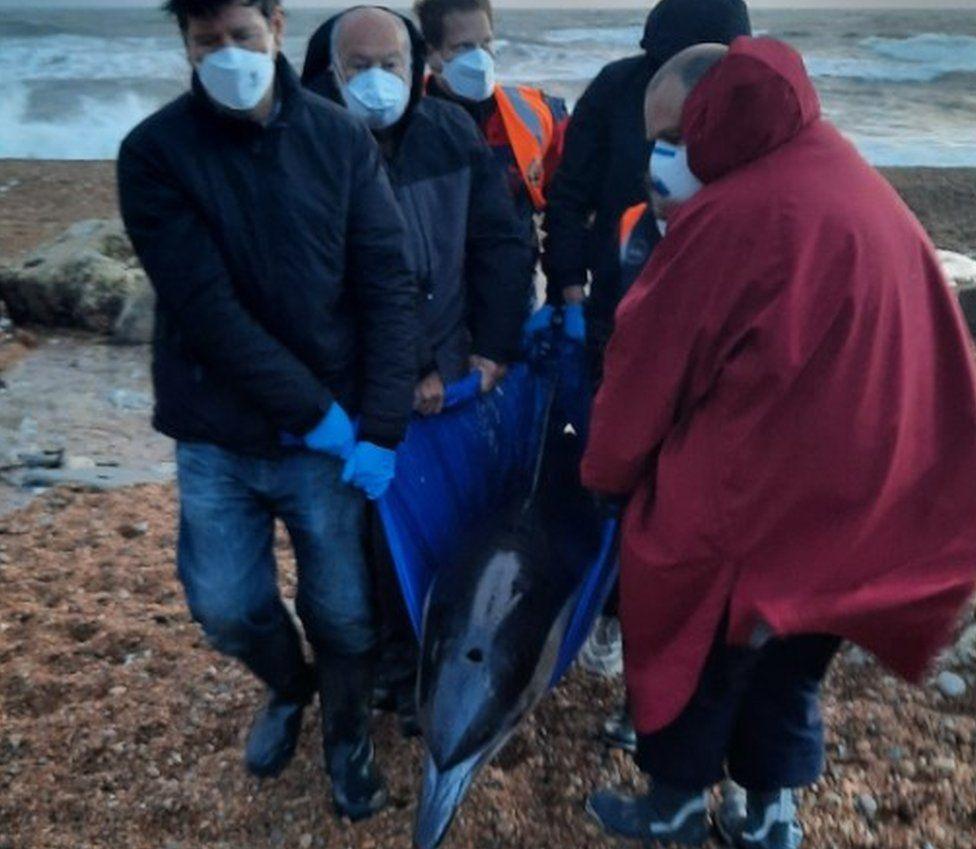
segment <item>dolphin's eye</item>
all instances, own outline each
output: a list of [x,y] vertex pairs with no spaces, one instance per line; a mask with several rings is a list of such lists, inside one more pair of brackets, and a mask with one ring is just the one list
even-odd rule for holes
[[483,651],[479,648],[474,648],[469,650],[467,654],[467,658],[473,663],[477,664],[482,662],[484,658]]

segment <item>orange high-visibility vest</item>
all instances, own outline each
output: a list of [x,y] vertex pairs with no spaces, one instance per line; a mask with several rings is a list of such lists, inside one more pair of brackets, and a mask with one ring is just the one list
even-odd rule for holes
[[625,257],[629,241],[634,229],[648,207],[648,203],[644,202],[628,208],[623,214],[620,220],[620,240],[619,245],[621,262],[623,262]]
[[544,187],[545,181],[544,158],[554,137],[554,123],[552,114],[541,91],[523,86],[499,86],[494,91],[497,107],[524,183],[536,210],[540,211],[545,207]]

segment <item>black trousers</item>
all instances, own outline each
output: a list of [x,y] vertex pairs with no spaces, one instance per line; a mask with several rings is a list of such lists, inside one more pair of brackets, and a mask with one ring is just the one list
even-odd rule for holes
[[748,790],[764,792],[810,785],[821,775],[824,764],[824,732],[819,703],[820,684],[841,642],[832,636],[810,635],[771,641],[759,649],[731,647],[719,642],[712,650],[693,698],[675,722],[658,732],[638,737],[637,764],[651,777],[670,786],[696,791],[710,787],[725,778],[726,768],[730,777]]
[[412,699],[417,672],[419,653],[417,641],[402,594],[378,511],[371,504],[368,515],[368,557],[373,580],[375,604],[379,621],[379,659],[377,673],[379,683],[390,692],[397,704]]

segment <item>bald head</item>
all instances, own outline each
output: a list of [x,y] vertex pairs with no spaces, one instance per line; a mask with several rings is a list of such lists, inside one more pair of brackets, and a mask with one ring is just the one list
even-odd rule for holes
[[644,110],[646,131],[648,140],[661,139],[676,144],[680,143],[682,110],[687,97],[710,69],[727,55],[728,47],[721,44],[699,44],[686,49],[676,55],[662,66],[649,83],[645,98]]
[[411,81],[411,44],[406,25],[400,17],[384,9],[373,7],[360,7],[343,14],[336,22],[332,32],[331,45],[332,66],[341,78],[347,81],[360,72],[375,67],[381,68],[397,75],[409,85]]

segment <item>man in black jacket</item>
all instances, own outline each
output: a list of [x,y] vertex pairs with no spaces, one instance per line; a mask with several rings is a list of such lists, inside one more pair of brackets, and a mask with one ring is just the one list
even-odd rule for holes
[[305,85],[363,118],[372,128],[407,225],[409,262],[421,285],[421,346],[415,408],[424,415],[440,412],[445,385],[461,379],[471,368],[482,371],[482,391],[493,389],[506,364],[520,355],[520,332],[532,295],[533,256],[530,242],[520,223],[503,179],[494,166],[491,150],[466,112],[455,104],[423,96],[424,44],[415,26],[407,19],[383,8],[363,6],[336,15],[321,26],[309,43],[302,78]]
[[[191,611],[215,647],[242,660],[272,691],[247,740],[246,763],[255,775],[280,773],[295,751],[303,709],[319,684],[327,765],[337,811],[356,820],[382,807],[387,794],[375,764],[368,728],[371,658],[376,639],[362,543],[366,496],[379,497],[393,476],[393,452],[410,414],[416,364],[403,352],[416,350],[417,289],[404,257],[404,227],[374,143],[365,127],[331,104],[304,89],[280,52],[284,16],[277,0],[170,0],[167,6],[180,23],[193,71],[193,89],[140,124],[122,143],[118,161],[120,204],[128,233],[157,293],[154,371],[157,429],[176,439],[180,500],[179,570]],[[288,528],[298,563],[297,611],[315,654],[315,671],[306,664],[298,635],[277,593],[273,548],[276,517]]]
[[551,305],[583,303],[588,282],[590,289],[586,310],[586,336],[595,376],[599,374],[602,352],[612,331],[613,315],[621,296],[618,230],[624,211],[646,199],[646,177],[650,153],[643,129],[643,98],[650,79],[667,60],[689,46],[707,42],[729,43],[738,36],[751,34],[749,18],[744,0],[660,0],[648,16],[641,45],[645,53],[610,63],[593,80],[576,105],[567,131],[562,160],[549,191],[544,226],[545,235],[543,265],[548,280],[547,301]]
[[[520,351],[520,331],[530,303],[534,261],[531,243],[489,147],[471,118],[458,104],[423,96],[425,50],[421,36],[411,21],[383,8],[361,6],[332,17],[318,29],[309,42],[302,78],[306,85],[365,119],[380,146],[394,190],[407,222],[409,262],[421,282],[421,341],[414,408],[423,415],[437,414],[443,406],[445,386],[460,379],[472,368],[481,372],[483,391],[490,390]],[[404,732],[416,732],[413,686],[416,667],[416,647],[380,527],[374,520],[372,532],[375,573],[383,627],[382,688],[400,715]]]

